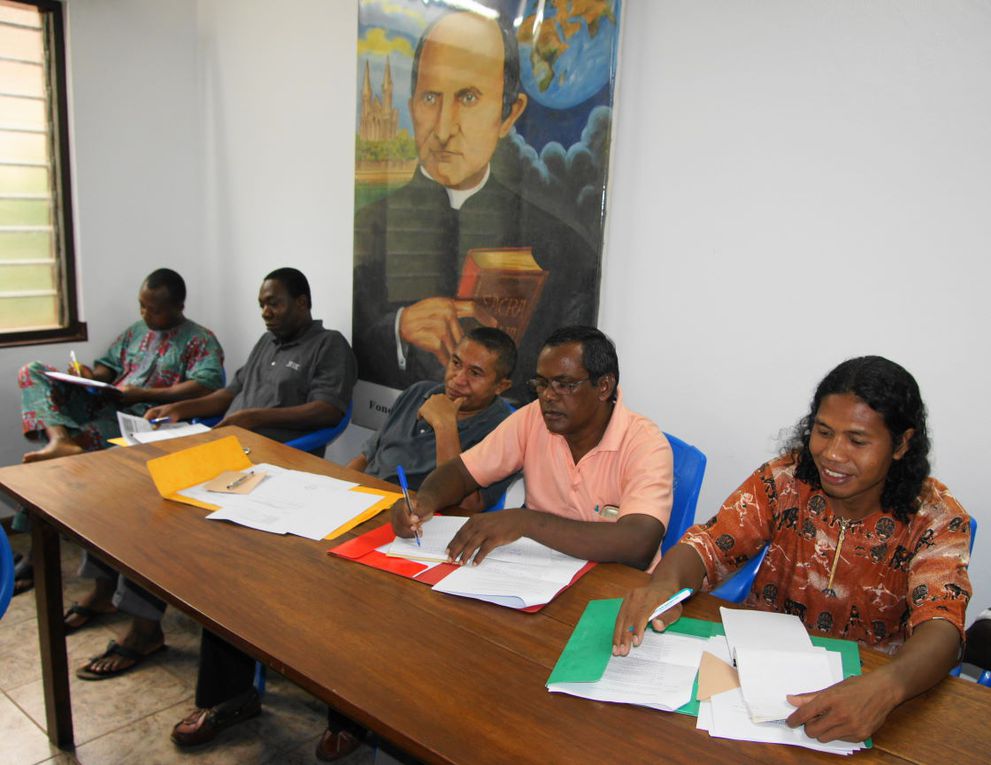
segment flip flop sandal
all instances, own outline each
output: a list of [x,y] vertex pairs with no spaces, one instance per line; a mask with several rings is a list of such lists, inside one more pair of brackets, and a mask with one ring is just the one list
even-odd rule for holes
[[[146,654],[134,650],[118,644],[115,640],[111,640],[105,652],[98,656],[92,657],[87,664],[77,670],[75,674],[80,679],[94,681],[104,680],[118,676],[130,671],[141,665],[147,659],[165,650],[167,646],[163,644]],[[121,669],[102,671],[98,672],[92,669],[94,662],[117,655],[132,661],[133,663]]]
[[70,616],[75,615],[82,617],[84,621],[80,624],[74,625],[65,624],[65,635],[71,634],[87,626],[95,619],[102,617],[111,616],[117,613],[116,609],[110,612],[97,611],[87,606],[78,603],[74,603],[66,611],[63,616],[63,621],[67,620]]

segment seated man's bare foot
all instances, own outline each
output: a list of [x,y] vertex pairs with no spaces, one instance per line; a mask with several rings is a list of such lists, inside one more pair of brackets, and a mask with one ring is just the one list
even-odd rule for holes
[[83,448],[70,439],[57,439],[48,442],[42,449],[26,453],[22,456],[22,462],[28,463],[41,461],[79,454],[85,451]]

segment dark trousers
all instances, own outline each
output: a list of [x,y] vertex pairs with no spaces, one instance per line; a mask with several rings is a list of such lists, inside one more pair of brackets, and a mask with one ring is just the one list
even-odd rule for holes
[[[198,671],[195,705],[199,708],[212,708],[250,690],[253,686],[256,663],[254,659],[229,643],[205,629],[202,633],[200,659]],[[328,706],[328,727],[335,731],[346,730],[356,735],[361,733],[363,728]]]

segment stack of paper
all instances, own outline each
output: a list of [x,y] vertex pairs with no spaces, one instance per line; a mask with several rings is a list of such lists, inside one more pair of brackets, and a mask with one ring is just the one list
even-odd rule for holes
[[[435,584],[433,589],[449,594],[478,599],[504,606],[520,609],[548,603],[556,594],[569,585],[576,575],[589,562],[566,555],[528,538],[521,538],[512,543],[496,548],[478,566],[473,563],[460,567]],[[415,540],[398,538],[390,545],[388,554],[424,562],[447,562],[447,548],[451,540],[469,518],[459,517],[435,516],[422,526],[423,534],[419,548]]]
[[382,500],[381,495],[348,491],[358,484],[335,479],[327,476],[286,469],[270,464],[255,465],[255,470],[266,473],[265,478],[248,494],[216,493],[206,489],[206,481],[179,492],[180,496],[221,507],[206,517],[212,520],[226,520],[260,530],[275,533],[289,533],[317,540],[321,539]]
[[[714,639],[704,656],[705,666],[700,668],[698,728],[708,731],[713,737],[795,745],[826,752],[848,754],[864,747],[864,742],[835,741],[823,744],[807,736],[802,727],[790,728],[784,721],[796,709],[785,700],[787,695],[821,690],[841,681],[844,675],[841,654],[812,644],[799,619],[789,615],[726,609],[721,610],[726,636],[724,645]],[[728,676],[732,669],[731,657],[735,657],[738,687],[710,683],[707,678],[719,675]],[[704,683],[703,668],[707,675]]]
[[635,704],[665,711],[674,711],[690,702],[696,673],[707,641],[703,638],[672,632],[656,633],[648,630],[640,647],[625,657],[611,656],[613,629],[621,600],[590,601],[547,683],[547,690],[600,701]]
[[174,423],[164,423],[156,429],[148,420],[121,412],[116,412],[121,436],[128,445],[143,444],[183,437],[200,433],[209,432],[210,428],[202,424]]
[[[859,652],[854,642],[814,637],[815,646],[795,616],[723,609],[725,637],[719,624],[682,617],[663,633],[647,632],[642,644],[626,657],[611,656],[613,628],[622,600],[590,601],[547,682],[548,690],[597,700],[629,703],[698,716],[697,727],[715,737],[747,741],[786,744],[845,755],[871,744],[835,741],[824,745],[806,735],[803,728],[789,728],[784,720],[794,709],[783,698],[794,687],[818,690],[840,681],[844,675],[859,674]],[[734,654],[745,663],[737,671],[731,658]],[[696,668],[698,672],[695,697],[691,698]],[[754,722],[754,710],[768,722]],[[783,652],[776,650],[779,642],[791,650]],[[789,673],[803,673],[794,683]]]

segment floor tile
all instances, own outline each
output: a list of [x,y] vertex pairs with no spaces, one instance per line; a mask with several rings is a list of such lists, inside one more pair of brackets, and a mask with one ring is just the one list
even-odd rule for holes
[[[172,706],[184,700],[191,700],[193,693],[192,685],[177,678],[159,665],[161,659],[156,658],[134,671],[109,680],[94,682],[82,681],[70,674],[70,688],[76,744],[81,744],[135,722],[166,707]],[[40,725],[44,725],[44,709],[42,685],[40,680],[9,691],[8,695]]]
[[16,765],[30,765],[48,760],[59,753],[58,748],[50,745],[43,730],[7,696],[0,693],[0,762]]

